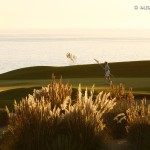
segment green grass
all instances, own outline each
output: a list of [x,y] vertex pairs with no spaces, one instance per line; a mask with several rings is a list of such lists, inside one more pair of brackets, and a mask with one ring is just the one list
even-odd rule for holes
[[[33,90],[36,89],[41,89],[41,87],[33,87],[29,88],[20,88],[8,90],[0,92],[0,108],[5,108],[6,106],[10,109],[8,110],[13,110],[14,99],[15,100],[18,102],[23,98],[27,98],[25,97],[29,95],[27,94],[33,94]],[[77,94],[77,89],[73,88],[72,95],[72,99],[75,99]]]
[[[0,90],[4,90],[0,92],[0,107],[5,107],[5,105],[12,109],[13,104],[14,100],[20,101],[24,96],[25,98],[28,94],[32,94],[34,88],[38,89],[42,87],[42,86],[46,86],[47,84],[51,83],[51,80],[5,80],[1,81],[1,86]],[[135,95],[136,100],[137,99],[141,99],[145,97],[150,100],[150,78],[116,78],[112,80],[116,84],[122,83],[125,84],[127,92],[129,88],[132,87]],[[91,88],[94,83],[95,85],[96,91],[100,91],[105,90],[103,91],[108,91],[109,86],[105,84],[105,79],[103,78],[87,78],[86,80],[83,78],[76,78],[72,79],[63,79],[63,83],[66,84],[68,81],[68,83],[73,85],[73,87],[75,90],[78,86],[80,82],[84,90],[87,86],[89,90]],[[73,94],[76,95],[76,93]]]
[[[73,66],[59,67],[41,66],[24,68],[12,71],[6,73],[0,74],[0,80],[10,80],[14,79],[18,80],[29,79],[49,79],[51,78],[51,74],[54,73],[58,79],[62,74],[63,78],[96,78],[103,77],[104,75],[104,70],[97,64],[92,64],[90,65],[79,65]],[[118,78],[123,77],[150,77],[150,69],[148,69],[150,65],[150,61],[137,61],[133,62],[127,62],[111,63],[109,64],[111,69],[111,73],[116,77]]]
[[[83,88],[87,87],[91,88],[94,83],[97,91],[98,89],[99,91],[103,90],[107,91],[107,90],[109,86],[105,83],[104,75],[104,71],[98,64],[94,64],[90,65],[82,65],[62,67],[48,67],[43,66],[39,67],[32,67],[20,69],[12,71],[2,74],[0,74],[0,107],[5,107],[3,106],[7,105],[11,108],[14,100],[15,99],[18,101],[23,97],[27,96],[30,93],[32,93],[34,87],[38,87],[39,88],[48,84],[51,83],[51,76],[53,72],[56,76],[58,80],[62,74],[63,80],[63,84],[68,83],[73,85],[73,88],[77,88],[80,82]],[[126,62],[114,63],[110,63],[111,71],[111,72],[114,76],[112,79],[113,83],[116,84],[122,83],[126,86],[126,90],[127,90],[131,87],[133,88],[134,94],[135,94],[137,98],[142,98],[146,96],[149,100],[150,98],[150,69],[148,69],[150,65],[150,61],[138,61],[136,62]]]
[[[46,85],[51,83],[51,79],[45,80],[0,80],[0,91],[3,91],[11,89],[21,88],[38,87],[46,86]],[[144,91],[149,92],[150,90],[150,78],[112,78],[112,80],[114,84],[118,84],[122,83],[126,86],[126,90],[127,89],[131,87],[136,91]],[[78,87],[79,83],[81,83],[84,88],[86,87],[91,88],[94,83],[97,89],[104,89],[108,88],[108,85],[106,85],[105,80],[104,78],[69,78],[67,79],[63,79],[63,83],[65,84],[67,83],[72,84],[74,88]]]
[[[23,98],[25,98],[25,97],[29,95],[27,94],[33,94],[33,91],[34,87],[30,88],[21,88],[8,90],[0,92],[0,107],[5,108],[6,105],[9,109],[11,109],[12,111],[13,107],[14,100],[19,101]],[[36,87],[37,90],[39,87]]]

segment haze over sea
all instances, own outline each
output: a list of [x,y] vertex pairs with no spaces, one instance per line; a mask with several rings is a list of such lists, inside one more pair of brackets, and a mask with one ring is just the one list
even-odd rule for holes
[[[21,68],[32,66],[63,66],[79,64],[91,64],[95,63],[94,58],[98,59],[102,64],[104,61],[113,62],[129,61],[146,60],[150,60],[150,30],[123,30],[118,30],[47,30],[27,32],[25,31],[0,31],[0,73],[2,73],[16,69]],[[71,61],[67,59],[66,54],[69,52],[73,54],[77,57],[76,63],[71,63]]]

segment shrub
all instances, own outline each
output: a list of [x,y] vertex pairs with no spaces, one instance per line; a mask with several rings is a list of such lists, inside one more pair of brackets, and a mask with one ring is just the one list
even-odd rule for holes
[[104,114],[112,110],[116,103],[114,99],[110,99],[110,95],[102,92],[98,94],[95,100],[93,100],[94,88],[91,89],[90,95],[89,96],[86,88],[84,96],[81,91],[81,87],[79,84],[77,100],[73,104],[70,96],[71,88],[67,85],[65,86],[61,83],[56,83],[55,79],[53,78],[52,84],[45,88],[41,88],[43,92],[37,95],[37,91],[34,90],[33,95],[29,95],[26,99],[21,100],[19,104],[15,102],[14,107],[14,114],[10,118],[10,122],[9,129],[12,133],[13,145],[15,149],[30,150],[36,149],[37,150],[45,149],[46,150],[65,150],[67,149],[72,150],[76,149],[81,150],[88,150],[104,148],[105,144],[106,137],[104,136],[105,128],[105,123],[103,122],[103,118]]
[[133,104],[126,112],[126,114],[121,114],[116,117],[119,123],[120,122],[125,119],[127,122],[126,131],[127,129],[127,138],[130,144],[131,149],[136,150],[149,150],[150,148],[149,138],[150,134],[150,105],[147,105],[145,99],[143,99],[139,105],[136,103]]
[[128,135],[127,137],[129,142],[131,146],[131,149],[136,150],[150,150],[150,144],[149,140],[150,134],[150,124],[146,121],[142,121],[144,122],[136,122],[129,126],[131,127],[128,130]]
[[6,110],[7,109],[4,109],[0,108],[0,127],[8,125],[8,121],[9,119],[8,114]]
[[113,138],[115,139],[124,138],[126,137],[126,128],[125,128],[127,124],[126,120],[123,120],[123,121],[119,123],[115,120],[113,119],[119,114],[125,112],[127,108],[126,104],[126,100],[121,100],[123,101],[117,101],[115,106],[114,106],[113,110],[112,110],[104,115],[104,121]]
[[41,100],[43,97],[44,101],[51,102],[51,106],[53,110],[54,106],[56,107],[60,107],[60,106],[63,102],[67,96],[71,97],[72,91],[72,86],[69,86],[67,83],[66,85],[62,84],[62,76],[57,84],[57,82],[56,82],[54,74],[52,74],[52,80],[51,84],[47,85],[49,86],[43,87],[41,87],[43,88],[38,90],[34,89],[33,94],[33,96],[34,100]]
[[130,104],[134,103],[134,96],[132,91],[132,87],[131,89],[130,87],[127,93],[125,87],[121,82],[119,85],[116,85],[111,82],[109,90],[110,94],[110,95],[112,98],[115,97],[117,101],[118,100],[125,100],[128,101],[126,102]]
[[143,99],[139,105],[136,104],[132,106],[132,107],[127,110],[126,114],[128,124],[126,128],[128,133],[128,139],[131,144],[132,148],[132,149],[141,150],[149,150],[150,148],[150,144],[149,140],[150,134],[150,105],[147,105],[145,99]]
[[0,150],[11,150],[14,148],[12,146],[14,141],[12,137],[12,135],[10,131],[8,130],[6,129],[8,128],[4,129],[4,130],[0,132]]
[[103,117],[105,113],[109,112],[113,108],[116,103],[115,104],[115,99],[111,100],[109,98],[109,94],[103,94],[103,92],[99,93],[97,96],[95,101],[93,101],[93,90],[91,90],[91,94],[92,95],[88,96],[87,88],[85,91],[85,95],[83,97],[81,91],[81,87],[79,86],[78,92],[78,96],[77,103],[72,106],[70,106],[69,113],[68,112],[65,116],[65,120],[69,123],[67,123],[67,128],[69,132],[68,132],[71,137],[74,141],[78,141],[78,142],[82,149],[90,150],[95,149],[99,149],[103,147],[107,139],[106,140],[107,136],[105,135],[104,137],[104,134],[107,134],[105,129],[105,125],[103,121]]
[[109,90],[111,99],[112,98],[116,97],[116,104],[113,109],[109,112],[105,114],[104,118],[104,122],[105,122],[108,129],[112,135],[112,137],[116,139],[121,138],[125,138],[127,133],[126,130],[127,121],[125,120],[123,120],[119,123],[115,120],[114,119],[117,115],[122,113],[126,113],[126,110],[132,106],[133,103],[134,105],[134,97],[132,91],[132,89],[129,89],[129,90],[127,93],[125,87],[123,84],[115,85],[111,83]]

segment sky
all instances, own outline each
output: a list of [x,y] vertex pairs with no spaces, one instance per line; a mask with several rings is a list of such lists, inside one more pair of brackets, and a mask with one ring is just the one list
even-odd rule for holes
[[[150,1],[146,0],[0,0],[0,29],[8,29],[35,28],[39,28],[43,29],[46,28],[50,29],[57,28],[55,29],[78,28],[89,28],[93,29],[100,28],[138,28],[145,29],[150,28],[150,10],[141,10],[140,7],[143,6],[150,6]],[[135,9],[136,6],[139,9]]]

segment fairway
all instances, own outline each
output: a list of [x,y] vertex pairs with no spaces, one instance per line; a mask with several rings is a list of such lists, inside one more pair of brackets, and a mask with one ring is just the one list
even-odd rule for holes
[[[26,97],[29,93],[32,94],[34,88],[38,89],[49,84],[51,84],[51,80],[0,80],[0,103],[1,103],[3,107],[5,103],[7,100],[7,103],[14,100],[15,99],[19,100],[23,97]],[[133,93],[136,95],[141,95],[141,97],[145,97],[146,94],[149,98],[150,92],[150,78],[112,78],[113,84],[118,85],[121,83],[126,86],[125,87],[127,92],[129,88],[133,88]],[[78,88],[78,85],[81,84],[82,88],[84,89],[87,87],[89,90],[94,84],[95,86],[96,91],[106,91],[106,93],[109,89],[109,85],[106,84],[104,78],[72,78],[70,79],[64,79],[61,81],[65,84],[73,85],[71,86],[74,88]],[[59,79],[55,80],[58,81],[58,80]]]
[[[44,80],[0,80],[0,91],[3,91],[12,89],[23,88],[36,87],[40,87],[45,86],[51,83],[51,79],[47,80],[48,79]],[[150,78],[112,78],[113,83],[115,84],[119,84],[121,83],[125,85],[127,89],[129,88],[133,88],[133,90],[138,91],[144,91],[148,93],[150,92]],[[105,83],[105,79],[103,78],[72,78],[68,79],[64,79],[62,80],[65,85],[67,83],[72,85],[74,87],[72,88],[77,88],[79,84],[81,84],[83,88],[88,87],[88,88],[92,87],[93,84],[95,84],[95,88],[98,89],[105,89],[109,87],[110,86]],[[59,81],[58,79],[55,81]]]

